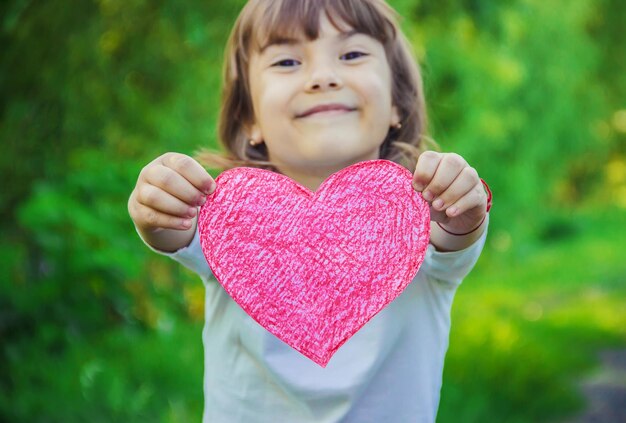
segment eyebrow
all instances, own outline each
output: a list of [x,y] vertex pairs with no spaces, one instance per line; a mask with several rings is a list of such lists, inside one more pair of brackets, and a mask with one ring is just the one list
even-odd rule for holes
[[[273,46],[284,45],[293,45],[302,42],[302,39],[296,38],[282,37],[278,37],[273,39],[264,45],[259,49],[259,54],[263,54],[264,51]],[[352,30],[344,32],[340,32],[337,37],[341,42],[355,35],[361,33],[353,28]]]

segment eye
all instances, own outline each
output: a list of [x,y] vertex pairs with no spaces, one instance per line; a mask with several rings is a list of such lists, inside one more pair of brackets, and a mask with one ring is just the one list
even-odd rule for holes
[[272,64],[271,66],[274,67],[292,67],[296,66],[300,64],[300,62],[294,59],[283,59]]
[[368,56],[368,55],[369,54],[358,51],[351,51],[341,56],[340,59],[345,60],[352,60],[357,59],[361,57]]

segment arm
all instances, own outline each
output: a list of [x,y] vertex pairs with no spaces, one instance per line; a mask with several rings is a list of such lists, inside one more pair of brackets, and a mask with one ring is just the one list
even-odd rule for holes
[[166,153],[153,161],[143,168],[138,178],[137,183],[129,198],[128,207],[129,213],[142,239],[153,248],[166,252],[172,252],[189,245],[195,233],[198,207],[206,202],[206,196],[215,190],[215,182],[202,166],[190,157],[176,153]]
[[487,195],[477,172],[460,155],[428,151],[420,154],[413,178],[413,184],[415,191],[422,192],[423,198],[431,204],[431,243],[440,251],[458,251],[466,248],[476,242],[486,229]]

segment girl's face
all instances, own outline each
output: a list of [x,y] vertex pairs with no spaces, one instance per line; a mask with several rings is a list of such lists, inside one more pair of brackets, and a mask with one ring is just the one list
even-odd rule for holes
[[290,39],[266,46],[251,56],[249,72],[250,88],[255,120],[249,129],[251,139],[265,142],[271,160],[281,172],[288,174],[294,171],[315,174],[327,170],[334,171],[356,162],[379,158],[379,148],[387,135],[389,128],[400,121],[391,96],[392,84],[390,68],[382,44],[369,36],[353,32],[348,28],[336,29],[324,14],[320,22],[319,37],[311,42],[305,39]]

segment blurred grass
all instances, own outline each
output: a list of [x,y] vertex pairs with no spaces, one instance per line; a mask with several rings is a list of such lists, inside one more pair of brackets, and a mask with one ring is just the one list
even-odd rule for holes
[[202,383],[202,369],[201,324],[180,321],[175,323],[171,322],[167,327],[148,332],[127,327],[109,331],[105,336],[92,340],[88,343],[70,341],[65,351],[43,355],[38,351],[31,350],[32,355],[19,357],[23,364],[14,380],[20,381],[20,385],[12,386],[15,391],[29,393],[21,396],[0,396],[0,410],[11,410],[11,421],[80,423],[85,422],[103,423],[120,422],[154,422],[171,423],[200,421],[203,406]]
[[439,422],[457,422],[462,415],[462,422],[537,422],[558,421],[581,410],[585,404],[578,391],[579,380],[597,363],[598,351],[609,348],[626,348],[626,262],[624,256],[626,213],[623,209],[593,209],[574,212],[568,216],[572,228],[565,237],[546,242],[545,248],[531,248],[526,251],[513,240],[502,242],[503,234],[491,234],[490,242],[477,267],[463,283],[455,300],[451,341],[446,363]]

